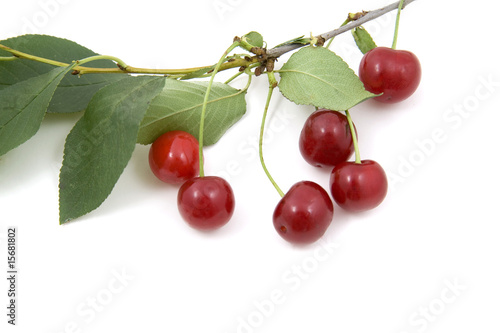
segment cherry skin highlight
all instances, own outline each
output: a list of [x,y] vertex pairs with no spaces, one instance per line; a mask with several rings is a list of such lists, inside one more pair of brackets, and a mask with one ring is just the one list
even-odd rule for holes
[[189,133],[182,131],[171,131],[162,135],[155,140],[151,146],[149,153],[149,160],[150,168],[157,178],[167,183],[174,184],[179,184],[184,182],[197,176],[199,171],[199,145],[197,139]]
[[197,177],[189,180],[183,184],[179,190],[177,203],[180,214],[189,225],[195,229],[208,231],[218,229],[227,223],[233,215],[235,204],[235,200],[232,188],[227,181],[222,178],[214,176],[206,176],[204,177]]
[[388,183],[386,175],[383,169],[377,162],[370,160],[364,160],[360,163],[350,162],[341,163],[333,168],[330,178],[330,190],[335,202],[342,208],[346,210],[356,212],[365,211],[377,207],[384,199],[387,193],[388,187]]
[[354,147],[347,117],[342,113],[335,111],[323,109],[319,109],[310,115],[306,121],[301,132],[299,140],[299,148],[302,156],[309,164],[319,167],[332,167],[339,163],[347,161],[354,151]]
[[385,47],[376,47],[365,54],[361,61],[359,69],[359,78],[364,83],[365,89],[375,94],[383,94],[374,98],[375,100],[385,103],[396,103],[406,99],[416,91],[421,79],[421,68],[419,60],[412,52],[401,50],[396,50]]
[[324,235],[332,220],[334,211],[333,204],[327,192],[320,186],[314,182],[306,181],[295,183],[280,201],[275,209],[273,216],[273,223],[276,230],[281,237],[287,241],[294,244],[309,244],[314,242]]

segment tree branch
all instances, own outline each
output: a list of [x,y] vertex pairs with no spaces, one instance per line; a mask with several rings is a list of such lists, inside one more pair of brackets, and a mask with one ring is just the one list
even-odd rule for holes
[[[183,76],[205,69],[210,72],[210,66],[181,69],[157,69],[137,68],[132,66],[109,68],[94,68],[90,67],[76,66],[73,74],[108,73],[157,74]],[[399,1],[379,9],[367,12],[362,12],[348,18],[353,21],[337,29],[324,33],[313,38],[315,40],[320,40],[325,41],[379,17],[393,10],[398,9]],[[276,59],[286,53],[310,44],[312,39],[308,38],[300,38],[288,43],[282,44],[267,51],[264,58]],[[67,67],[69,64],[35,56],[15,50],[0,44],[0,49],[11,53],[14,57],[1,57],[0,60],[6,60],[27,59],[44,63],[56,66]],[[258,56],[252,57],[236,57],[222,64],[219,71],[235,68],[244,68],[256,63],[260,63],[262,59]],[[404,7],[417,0],[405,0],[402,9]]]
[[[361,17],[337,29],[319,35],[315,38],[323,38],[325,41],[348,31],[365,23],[375,19],[391,11],[398,9],[399,1],[379,9],[367,12],[363,12]],[[296,43],[292,43],[279,46],[271,49],[267,51],[267,56],[273,58],[277,58],[286,53],[298,49],[308,44]],[[409,4],[417,0],[406,0],[404,3],[402,8],[405,8]]]

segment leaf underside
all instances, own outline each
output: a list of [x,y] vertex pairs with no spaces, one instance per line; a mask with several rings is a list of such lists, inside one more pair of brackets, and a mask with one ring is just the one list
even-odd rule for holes
[[362,27],[356,27],[356,28],[352,30],[352,34],[355,41],[358,47],[363,54],[364,54],[373,49],[377,47],[377,46],[368,31]]
[[[190,82],[167,79],[163,90],[152,102],[140,126],[138,138],[138,144],[151,144],[159,135],[172,130],[183,130],[198,138],[202,105],[208,82]],[[211,145],[217,142],[227,130],[245,114],[246,110],[245,91],[236,89],[226,84],[214,83],[211,90],[207,107],[204,131],[204,145]]]
[[347,110],[367,99],[376,96],[365,90],[364,86],[352,69],[338,56],[334,52],[322,47],[318,47],[308,46],[293,54],[290,58],[279,71],[281,79],[279,83],[279,89],[285,97],[298,104],[309,105],[313,105],[319,108],[324,108],[341,111],[342,110]]

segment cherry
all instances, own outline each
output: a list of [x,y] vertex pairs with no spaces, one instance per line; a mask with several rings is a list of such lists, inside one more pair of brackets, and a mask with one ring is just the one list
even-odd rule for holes
[[222,178],[214,176],[207,176],[203,177],[197,177],[189,180],[182,185],[178,193],[178,208],[181,215],[188,224],[192,227],[199,230],[214,230],[219,228],[226,224],[233,215],[235,204],[235,198],[231,187],[227,181]]
[[281,237],[290,243],[299,244],[307,244],[312,243],[319,239],[325,232],[332,221],[334,209],[331,199],[325,190],[316,183],[308,181],[304,181],[294,184],[286,194],[282,198],[275,209],[273,216],[273,223],[276,230]]
[[370,160],[364,160],[359,163],[353,162],[344,162],[334,167],[330,177],[330,185],[331,193],[336,203],[345,210],[358,212],[372,209],[379,205],[385,198],[388,188],[388,183],[386,175],[383,169],[377,162]]
[[304,159],[311,165],[321,167],[332,167],[339,163],[347,160],[354,152],[354,147],[348,121],[345,115],[339,112],[325,109],[319,109],[310,115],[306,121],[301,132],[299,140],[299,149]]
[[179,184],[197,176],[199,171],[199,149],[198,142],[195,137],[188,133],[183,131],[171,131],[162,135],[155,140],[151,146],[149,153],[149,161],[150,167],[155,176],[166,183]]
[[401,50],[397,50],[385,47],[376,47],[365,54],[361,61],[359,69],[359,76],[364,85],[366,90],[376,94],[383,94],[373,98],[376,100],[385,103],[394,103],[399,102],[407,98],[413,94],[419,85],[421,77],[421,68],[419,60],[412,52]]

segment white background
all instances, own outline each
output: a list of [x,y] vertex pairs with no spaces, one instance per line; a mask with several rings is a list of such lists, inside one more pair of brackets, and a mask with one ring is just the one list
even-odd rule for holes
[[[499,332],[500,299],[498,186],[498,166],[500,74],[495,20],[486,17],[492,12],[493,1],[479,0],[455,7],[449,2],[418,0],[402,13],[398,48],[412,50],[420,59],[424,73],[418,91],[407,101],[390,106],[369,101],[350,110],[360,137],[361,158],[377,160],[390,176],[392,186],[382,206],[362,214],[348,214],[337,207],[332,225],[320,242],[304,248],[292,247],[278,236],[272,226],[272,211],[280,198],[261,170],[255,148],[267,87],[265,76],[255,80],[247,96],[248,112],[216,145],[205,150],[207,174],[225,175],[234,189],[237,205],[232,221],[219,231],[208,234],[191,229],[179,217],[176,206],[177,188],[160,183],[150,172],[147,160],[148,147],[139,146],[111,195],[99,209],[67,225],[58,226],[58,177],[65,137],[80,115],[48,115],[34,138],[0,158],[0,268],[0,331],[53,333],[70,332],[199,332],[208,333],[297,332],[390,333],[441,332]],[[291,1],[256,2],[239,0],[179,1],[98,1],[26,0],[4,3],[0,15],[0,39],[33,32],[69,38],[101,54],[114,55],[137,67],[179,68],[214,64],[235,36],[257,29],[271,46],[298,36],[323,33],[340,25],[349,12],[380,8],[391,1]],[[329,172],[311,167],[299,155],[297,142],[302,124],[313,108],[293,104],[277,93],[273,98],[264,153],[271,173],[285,191],[298,180],[313,180],[327,188]],[[18,326],[7,325],[6,228],[11,225],[18,227]],[[395,13],[366,25],[378,45],[391,46]],[[348,33],[336,38],[332,48],[356,70],[361,56]]]

